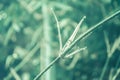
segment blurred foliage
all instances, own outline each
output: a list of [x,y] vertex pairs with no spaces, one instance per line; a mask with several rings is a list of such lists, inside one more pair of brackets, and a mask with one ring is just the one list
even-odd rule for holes
[[[53,42],[51,43],[54,50],[52,56],[54,56],[54,58],[59,55],[57,53],[59,49],[58,37],[57,33],[58,34],[55,20],[51,11],[50,8],[53,8],[58,18],[60,25],[63,44],[65,43],[68,38],[71,34],[77,24],[82,17],[85,16],[87,17],[79,31],[79,35],[87,30],[91,26],[95,24],[110,14],[115,13],[113,12],[119,9],[120,9],[120,1],[118,0],[49,0],[45,0],[46,2],[39,0],[0,0],[0,56],[0,67],[1,71],[0,72],[0,76],[1,80],[7,78],[9,74],[12,74],[12,77],[8,80],[14,80],[15,76],[19,80],[19,76],[22,80],[32,80],[35,75],[39,72],[40,62],[40,45],[42,45],[41,38],[42,40],[43,34],[43,22],[42,7],[41,9],[42,4],[47,4],[49,10],[47,14],[50,15],[50,24],[52,27],[52,34],[51,38]],[[99,79],[103,69],[108,54],[107,49],[108,51],[108,45],[106,45],[105,40],[105,36],[103,32],[106,32],[107,36],[107,38],[109,41],[110,49],[114,51],[113,52],[108,64],[107,63],[107,68],[103,78],[105,78],[102,80],[113,80],[109,77],[113,77],[120,68],[120,44],[119,40],[120,34],[120,16],[118,16],[105,24],[102,28],[100,28],[88,36],[84,39],[78,44],[76,44],[76,47],[87,47],[87,49],[69,59],[65,60],[61,59],[55,66],[56,66],[55,71],[56,69],[56,80],[97,80]],[[67,68],[72,64],[73,68],[69,69]],[[116,80],[120,79],[120,76],[116,76]],[[115,44],[119,44],[116,48]],[[75,63],[73,60],[76,59]],[[13,74],[17,74],[17,76],[15,75]]]

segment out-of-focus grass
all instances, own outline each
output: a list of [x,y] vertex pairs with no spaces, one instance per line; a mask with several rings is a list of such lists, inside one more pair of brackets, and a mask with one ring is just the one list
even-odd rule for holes
[[[0,3],[0,56],[0,70],[1,68],[0,75],[0,79],[7,78],[10,71],[17,74],[21,79],[25,79],[26,72],[27,74],[28,79],[32,80],[35,75],[39,72],[40,64],[40,45],[42,45],[43,47],[41,40],[43,37],[43,18],[41,6],[43,5],[42,1],[26,0],[16,0],[18,1],[11,0],[9,1],[5,0],[1,0]],[[48,0],[47,3],[48,9],[50,20],[50,26],[52,26],[52,30],[51,30],[53,33],[51,39],[54,41],[51,44],[54,48],[52,56],[56,57],[59,54],[56,54],[58,49],[59,49],[58,45],[59,45],[57,33],[56,23],[50,10],[50,8],[54,8],[55,11],[59,21],[63,43],[64,44],[83,15],[87,16],[87,18],[84,23],[81,27],[78,33],[81,33],[85,31],[92,25],[96,23],[102,19],[103,17],[108,16],[108,13],[120,8],[120,4],[119,0],[114,0],[116,1],[110,0],[103,0],[99,1],[91,0],[82,0],[60,1],[62,0],[54,1],[55,0],[50,1]],[[113,44],[118,44],[118,43],[117,39],[120,34],[120,22],[119,15],[117,19],[117,17],[106,24],[102,29],[98,29],[96,32],[82,40],[81,42],[76,45],[80,47],[87,46],[87,50],[80,55],[78,60],[76,64],[72,70],[67,71],[68,64],[72,62],[73,58],[68,59],[67,61],[63,60],[60,60],[56,65],[56,72],[60,72],[56,77],[57,79],[66,80],[77,80],[79,79],[84,80],[82,79],[90,80],[97,79],[100,77],[103,67],[104,63],[108,57],[107,57],[104,39],[103,30],[105,30],[110,35],[109,38],[110,45],[113,52],[115,49]],[[109,75],[108,73],[113,69],[116,69],[115,74],[111,73],[112,75],[112,80],[120,78],[119,77],[119,68],[120,65],[118,57],[119,55],[119,45],[118,45],[117,50],[111,55],[111,59],[107,65],[104,75],[103,79],[107,80]],[[16,70],[16,67],[20,65],[23,65],[20,67]],[[115,63],[119,67],[114,68]],[[14,74],[12,75],[11,73],[12,77],[11,80],[14,79]],[[63,65],[59,64],[61,61],[64,63]],[[32,55],[29,57],[27,56]],[[62,66],[65,65],[64,67]]]

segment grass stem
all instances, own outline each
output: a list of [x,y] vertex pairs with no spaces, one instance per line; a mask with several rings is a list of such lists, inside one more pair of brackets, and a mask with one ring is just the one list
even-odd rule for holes
[[[77,41],[78,42],[90,33],[94,31],[95,30],[108,21],[116,16],[120,14],[120,10],[118,10],[118,11],[114,13],[108,17],[104,19],[89,29],[81,35],[74,41],[70,44],[72,45],[68,45],[70,46],[59,54],[63,54],[61,55],[60,55],[54,60],[41,72],[32,80],[37,80],[38,79],[51,67],[53,67],[51,66],[57,62],[55,61],[57,61],[62,57],[60,56],[67,55],[65,54],[71,50],[71,48],[73,48],[76,43],[77,45]],[[109,61],[109,59],[108,57],[105,65],[107,65]],[[106,69],[106,66],[105,67]],[[104,69],[103,70],[104,72]]]

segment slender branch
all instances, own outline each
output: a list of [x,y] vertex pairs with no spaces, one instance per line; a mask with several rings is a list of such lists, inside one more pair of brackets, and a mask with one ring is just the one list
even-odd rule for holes
[[64,50],[66,51],[61,52],[62,54],[63,55],[59,56],[54,60],[50,63],[51,64],[47,66],[42,72],[37,75],[34,79],[35,80],[39,79],[39,77],[41,77],[51,66],[52,68],[52,65],[56,63],[61,57],[61,56],[66,54],[74,45],[86,36],[93,31],[100,27],[100,25],[101,25],[108,21],[116,16],[120,14],[120,10],[116,12],[110,16],[104,19],[94,26],[89,29],[84,33],[77,38],[67,49]]
[[[76,27],[72,34],[65,44],[61,51],[61,53],[68,49],[70,45],[71,45],[75,38],[77,34],[82,23],[86,17],[87,16],[83,16],[83,17],[80,21],[78,25]],[[64,56],[65,55],[61,56],[64,57]],[[60,55],[61,55],[61,54],[60,53]]]
[[80,48],[67,55],[63,58],[69,58],[81,51],[85,50],[87,47],[83,47],[85,48]]
[[83,17],[80,21],[76,28],[75,29],[73,33],[69,39],[70,42],[71,40],[71,42],[75,39],[76,35],[78,32],[81,25],[86,17],[87,16],[83,16]]
[[58,36],[60,47],[60,51],[62,48],[62,39],[61,35],[59,22],[57,17],[53,9],[51,7],[51,10],[53,14],[57,24]]
[[60,56],[59,56],[53,60],[47,67],[36,76],[33,80],[36,80],[40,78],[38,77],[40,77],[50,68],[51,68],[52,65],[60,59]]

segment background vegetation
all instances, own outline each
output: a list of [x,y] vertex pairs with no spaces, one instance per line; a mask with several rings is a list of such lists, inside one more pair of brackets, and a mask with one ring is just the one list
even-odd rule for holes
[[[120,0],[8,0],[0,0],[0,80],[33,80],[33,78],[55,58],[60,54],[58,54],[59,48],[58,35],[56,23],[55,19],[52,13],[51,8],[53,8],[58,18],[60,24],[60,28],[62,37],[62,43],[64,44],[71,34],[75,28],[77,24],[83,16],[87,16],[81,27],[77,36],[84,32],[93,25],[97,23],[117,10],[120,9]],[[87,47],[86,49],[75,55],[69,59],[61,59],[48,71],[44,74],[41,80],[99,80],[97,79],[106,80],[120,80],[120,15],[119,15],[105,24],[94,32],[79,42],[73,49]]]

